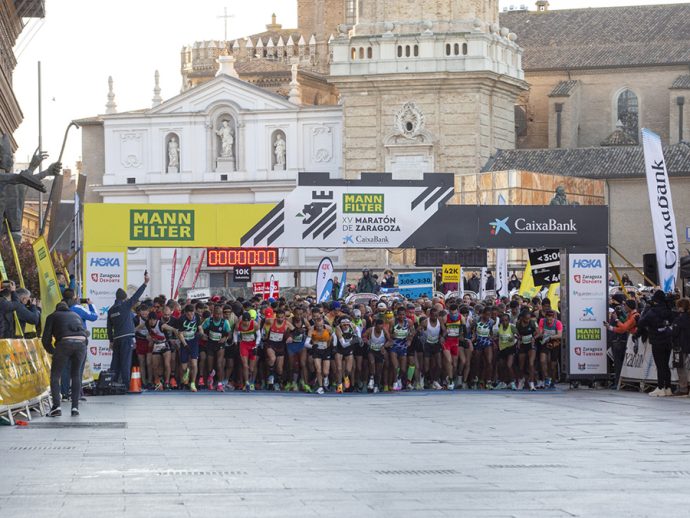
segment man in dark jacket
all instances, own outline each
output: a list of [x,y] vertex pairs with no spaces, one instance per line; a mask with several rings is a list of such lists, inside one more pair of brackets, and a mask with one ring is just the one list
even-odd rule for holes
[[657,371],[658,383],[657,389],[649,394],[653,397],[663,397],[672,395],[671,384],[671,372],[669,364],[672,347],[672,341],[673,333],[671,325],[673,321],[674,315],[668,303],[666,294],[661,290],[657,290],[652,297],[651,306],[643,312],[638,322],[638,332],[646,333],[652,348],[652,352]]
[[[56,306],[56,311],[47,317],[42,337],[42,342],[46,351],[53,356],[51,368],[51,385],[52,407],[47,416],[56,417],[61,415],[60,403],[61,399],[60,389],[61,373],[66,363],[71,360],[72,404],[71,416],[79,416],[78,408],[81,385],[81,375],[80,366],[86,355],[87,331],[80,317],[69,309],[68,305],[63,301]],[[53,339],[55,339],[55,346],[53,346]]]
[[[24,305],[17,294],[16,286],[13,281],[5,281],[0,292],[0,338],[16,338],[18,333],[14,316],[15,311],[20,323],[30,323],[37,325],[40,319],[40,313],[35,310],[31,310]],[[25,295],[27,300],[30,296],[27,289],[20,294]]]
[[127,299],[127,293],[122,289],[117,289],[115,302],[108,311],[107,322],[107,330],[110,347],[113,352],[112,360],[110,369],[113,373],[113,382],[121,381],[128,389],[130,380],[130,372],[135,331],[132,309],[143,293],[149,281],[148,273],[145,273],[144,282],[138,289],[131,298]]
[[375,293],[378,287],[376,282],[371,275],[369,270],[365,268],[362,272],[362,278],[358,281],[357,288],[357,293]]

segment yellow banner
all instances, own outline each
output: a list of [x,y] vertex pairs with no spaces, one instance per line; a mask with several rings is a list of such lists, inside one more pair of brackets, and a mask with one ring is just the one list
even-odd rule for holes
[[541,291],[541,286],[535,286],[532,275],[531,266],[530,262],[528,261],[525,268],[522,279],[519,293],[522,297],[530,299],[536,295]]
[[558,307],[560,300],[560,283],[554,283],[549,285],[549,288],[547,293],[547,297],[550,300],[552,309],[558,311]]
[[0,405],[12,406],[38,397],[48,389],[50,384],[50,360],[39,339],[1,339],[0,344]]
[[9,279],[8,278],[4,262],[1,255],[0,256],[0,281]]
[[461,274],[461,265],[457,264],[443,264],[442,267],[442,283],[459,283]]
[[58,283],[48,246],[43,236],[40,236],[33,244],[33,248],[37,269],[42,307],[41,322],[43,327],[46,319],[49,314],[55,311],[55,307],[62,299],[62,295]]
[[259,221],[274,208],[275,204],[179,204],[175,205],[161,204],[138,205],[128,204],[84,204],[84,242],[88,248],[86,251],[105,251],[122,250],[128,247],[155,248],[174,247],[233,247],[240,246],[240,239]]

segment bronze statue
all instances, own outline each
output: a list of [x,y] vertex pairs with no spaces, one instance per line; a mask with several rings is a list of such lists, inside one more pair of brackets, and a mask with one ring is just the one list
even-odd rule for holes
[[565,189],[561,184],[556,189],[555,194],[550,203],[550,205],[569,205],[566,195]]
[[22,221],[27,187],[46,193],[46,188],[41,180],[48,176],[54,176],[60,173],[62,165],[58,162],[52,164],[44,171],[37,174],[32,174],[48,155],[40,151],[36,151],[27,169],[17,174],[13,173],[14,162],[9,135],[3,134],[0,138],[0,222],[3,226],[0,230],[0,236],[5,232],[4,218],[9,222],[11,234],[16,243],[21,242],[22,232]]

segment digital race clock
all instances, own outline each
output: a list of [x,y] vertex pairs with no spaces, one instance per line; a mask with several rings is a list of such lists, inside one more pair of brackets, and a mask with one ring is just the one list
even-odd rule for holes
[[272,267],[279,266],[279,252],[277,248],[207,248],[207,267],[231,267],[238,266],[261,267]]

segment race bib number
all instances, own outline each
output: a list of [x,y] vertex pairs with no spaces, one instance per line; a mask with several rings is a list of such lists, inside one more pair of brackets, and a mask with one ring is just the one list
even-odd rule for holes
[[250,342],[254,341],[255,338],[253,333],[249,333],[247,334],[242,334],[242,336],[241,340],[244,342]]
[[283,339],[283,333],[273,332],[272,331],[269,335],[269,341],[276,342],[281,342]]
[[164,342],[157,342],[159,343],[154,343],[153,348],[153,352],[156,353],[163,351],[165,348],[166,350],[167,344]]
[[529,335],[523,335],[521,339],[522,344],[530,344],[532,341],[532,336],[531,334]]
[[454,326],[452,327],[448,327],[448,330],[447,335],[450,337],[459,337],[460,335],[460,331],[459,327]]
[[222,336],[222,334],[218,332],[212,331],[210,331],[209,334],[209,339],[212,341],[217,342],[221,340]]
[[185,339],[186,340],[190,340],[194,339],[195,335],[195,332],[193,331],[192,331],[187,330],[183,331],[183,336]]
[[315,344],[318,350],[319,349],[325,349],[328,347],[328,343],[325,341],[316,341]]

